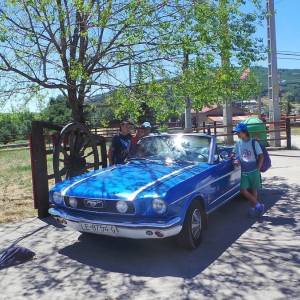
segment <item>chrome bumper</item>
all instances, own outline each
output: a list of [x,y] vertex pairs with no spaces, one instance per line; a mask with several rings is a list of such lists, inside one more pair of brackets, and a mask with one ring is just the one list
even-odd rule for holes
[[92,220],[79,216],[69,213],[63,209],[55,208],[49,208],[49,214],[53,216],[59,223],[65,226],[73,228],[77,231],[117,237],[121,237],[137,239],[162,238],[168,237],[176,235],[181,231],[182,227],[180,223],[181,219],[177,216],[168,222],[164,223],[143,223],[115,222],[111,222],[100,220]]

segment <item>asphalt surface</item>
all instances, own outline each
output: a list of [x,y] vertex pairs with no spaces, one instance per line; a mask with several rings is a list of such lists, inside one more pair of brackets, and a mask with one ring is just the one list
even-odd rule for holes
[[300,148],[300,135],[293,135],[291,139],[292,145],[292,147],[299,150]]
[[300,182],[300,151],[276,151],[271,153],[273,166],[264,177],[264,188],[260,195],[268,210],[257,222],[246,217],[248,205],[243,199],[237,198],[209,216],[209,226],[204,235],[202,244],[196,251],[186,251],[178,248],[172,239],[150,241],[119,239],[95,236],[85,236],[67,229],[53,226],[49,220],[30,219],[18,224],[0,225],[0,247],[4,248],[17,239],[24,238],[18,243],[36,252],[36,259],[26,263],[0,271],[0,299],[120,299],[243,299],[300,299]]

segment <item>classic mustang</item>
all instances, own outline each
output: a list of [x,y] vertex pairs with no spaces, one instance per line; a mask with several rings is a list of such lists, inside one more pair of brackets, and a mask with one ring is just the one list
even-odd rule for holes
[[140,141],[126,163],[87,173],[62,182],[55,185],[50,192],[50,199],[51,207],[48,211],[57,221],[78,231],[118,237],[123,237],[140,239],[151,238],[161,238],[176,236],[181,245],[190,248],[196,248],[200,242],[207,215],[234,197],[239,193],[240,175],[240,169],[234,166],[230,157],[231,147],[218,146],[215,137],[201,134],[161,134],[145,137]]

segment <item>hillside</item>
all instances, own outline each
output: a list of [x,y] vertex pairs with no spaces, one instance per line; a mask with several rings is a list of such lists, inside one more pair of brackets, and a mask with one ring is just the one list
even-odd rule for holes
[[[300,69],[279,69],[279,73],[280,91],[281,96],[288,98],[288,100],[295,102],[300,102]],[[267,81],[268,79],[268,72],[267,68],[261,67],[254,67],[252,70],[256,75],[259,81],[262,85],[262,94],[263,96],[267,95],[268,85]]]

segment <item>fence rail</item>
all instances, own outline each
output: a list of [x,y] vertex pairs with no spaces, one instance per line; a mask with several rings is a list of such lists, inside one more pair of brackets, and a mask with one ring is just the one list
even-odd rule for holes
[[[206,134],[209,126],[212,134],[217,135],[218,132],[226,127],[222,123],[214,121],[216,122],[205,122],[200,126],[193,129],[199,132],[203,132],[204,127]],[[281,131],[282,132],[286,131],[286,126],[285,122],[288,118],[290,121],[290,125],[293,129],[293,127],[300,127],[300,115],[292,115],[288,116],[282,116],[282,119],[279,123]],[[91,131],[95,134],[100,135],[110,140],[114,135],[118,134],[119,130],[118,128],[92,128]],[[20,143],[0,144],[0,150],[15,149],[21,148],[25,148],[30,146],[29,141],[26,143]],[[170,122],[166,124],[170,130],[183,130],[183,124],[180,122]],[[49,135],[47,142],[48,145],[52,144]],[[265,122],[266,125],[270,124],[270,122]],[[268,131],[272,134],[272,129]],[[274,121],[273,124],[277,124]],[[45,124],[48,122],[44,122]],[[225,134],[222,136],[226,136]]]
[[[270,142],[278,140],[283,140],[287,142],[286,148],[291,150],[291,123],[290,118],[287,117],[279,122],[263,122],[266,126],[266,130],[261,130],[251,131],[255,134],[266,133],[268,137],[265,141]],[[233,126],[227,126],[221,125],[216,122],[211,123],[207,123],[203,122],[202,127],[196,128],[196,132],[202,132],[206,134],[213,135],[217,137],[225,137],[233,135],[233,133],[224,133],[224,129]],[[280,138],[278,139],[271,137],[273,133],[277,132],[281,133],[280,134]],[[260,125],[263,123],[253,123],[250,125]],[[279,130],[274,128],[279,126]]]
[[297,115],[293,116],[287,116],[285,117],[290,119],[291,126],[300,126],[300,115]]

